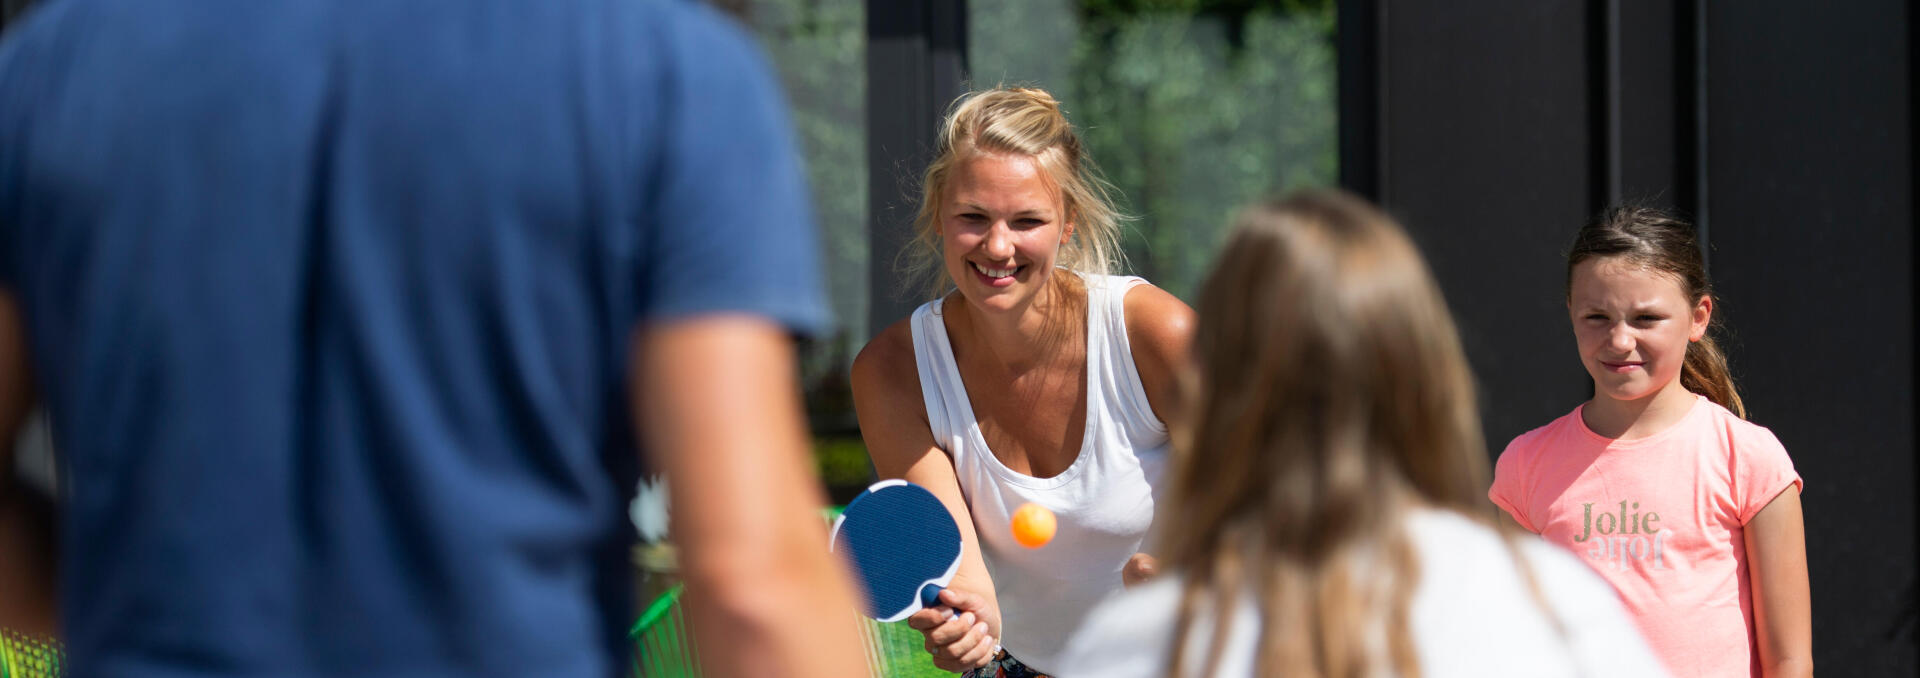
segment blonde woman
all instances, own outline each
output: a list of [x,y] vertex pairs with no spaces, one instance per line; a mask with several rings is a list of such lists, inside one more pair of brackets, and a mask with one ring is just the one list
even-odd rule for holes
[[[1057,100],[1042,90],[1001,88],[965,96],[944,122],[937,154],[925,177],[912,259],[940,295],[874,338],[854,362],[853,389],[863,435],[879,475],[924,485],[943,501],[963,530],[963,561],[939,608],[910,617],[940,668],[993,677],[1040,676],[1052,671],[1065,641],[1096,601],[1152,570],[1141,544],[1154,518],[1153,491],[1168,443],[1165,421],[1176,392],[1172,367],[1186,355],[1193,312],[1182,301],[1138,278],[1109,275],[1117,255],[1119,217]],[[1058,519],[1057,537],[1040,549],[1017,546],[1010,529],[1011,513],[1027,502],[1049,508]]]
[[1132,676],[1660,676],[1664,673],[1607,586],[1576,561],[1531,537],[1520,543],[1494,526],[1492,509],[1480,497],[1489,476],[1470,375],[1451,319],[1426,266],[1401,230],[1373,207],[1344,194],[1320,191],[1245,209],[1201,295],[1192,417],[1179,431],[1163,512],[1167,575],[1101,606],[1084,626],[1061,670],[1065,675],[1113,678]]

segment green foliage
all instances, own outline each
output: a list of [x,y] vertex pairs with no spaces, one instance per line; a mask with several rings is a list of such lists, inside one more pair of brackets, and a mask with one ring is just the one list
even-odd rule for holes
[[[1119,189],[1122,209],[1136,216],[1123,240],[1133,270],[1183,298],[1192,298],[1236,206],[1268,192],[1336,182],[1334,4],[1329,0],[969,0],[969,64],[975,87],[1022,83],[1043,86],[1059,96],[1084,137],[1092,157]],[[814,430],[830,436],[855,431],[846,385],[847,364],[874,328],[866,327],[869,266],[890,264],[896,252],[868,252],[865,0],[736,0],[781,75],[807,165],[824,245],[823,262],[840,334],[808,345],[801,361]],[[821,468],[831,479],[855,466],[838,456]],[[860,480],[865,478],[864,451],[858,456]]]
[[[792,108],[793,121],[804,154],[822,236],[824,263],[832,306],[844,333],[833,341],[841,346],[824,343],[816,348],[825,355],[851,355],[852,342],[865,342],[867,303],[868,240],[867,236],[868,190],[865,113],[865,8],[863,0],[752,0],[747,3],[747,17],[781,77]],[[832,368],[845,370],[844,362]]]
[[1334,8],[1333,0],[1078,0],[1077,4],[1081,17],[1090,21],[1131,19],[1143,14],[1162,13],[1193,15],[1210,15],[1236,22],[1256,13],[1331,13]]
[[823,437],[814,439],[814,456],[822,481],[829,486],[842,487],[863,487],[868,483],[870,471],[867,451],[862,440],[857,437]]
[[[847,374],[851,358],[868,336],[868,179],[866,149],[865,6],[863,0],[736,0],[781,77],[804,158],[821,235],[823,265],[830,303],[840,329],[834,335],[805,343],[801,356],[801,379],[807,390],[807,406],[814,430],[830,433],[854,430]],[[862,451],[859,481],[866,478]]]
[[[970,0],[969,54],[975,87],[1029,82],[1055,91],[1083,131],[1093,157],[1120,189],[1126,210],[1140,217],[1124,241],[1135,270],[1180,296],[1190,298],[1236,206],[1264,193],[1337,181],[1333,0]],[[744,0],[747,16],[782,76],[806,158],[822,232],[830,296],[844,333],[814,346],[808,355],[807,382],[833,378],[872,329],[866,323],[868,267],[896,253],[868,253],[868,176],[865,119],[864,0]]]
[[971,55],[978,84],[1034,83],[1058,94],[1081,131],[1092,156],[1120,191],[1127,211],[1138,216],[1124,242],[1133,270],[1183,298],[1191,299],[1237,206],[1263,194],[1305,186],[1333,184],[1337,178],[1334,8],[1330,2],[1279,2],[1184,0],[1082,0],[1075,6],[1025,0],[971,0]]

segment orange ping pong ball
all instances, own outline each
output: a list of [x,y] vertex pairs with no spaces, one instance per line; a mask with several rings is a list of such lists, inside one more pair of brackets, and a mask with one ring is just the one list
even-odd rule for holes
[[1011,527],[1012,533],[1016,541],[1027,548],[1039,548],[1049,543],[1055,534],[1057,525],[1055,516],[1048,508],[1032,503],[1025,503],[1018,508],[1012,516]]

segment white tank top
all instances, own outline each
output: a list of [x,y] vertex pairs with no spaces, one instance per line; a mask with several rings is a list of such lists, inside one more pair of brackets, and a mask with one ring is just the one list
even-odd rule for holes
[[[1164,424],[1154,416],[1134,364],[1126,332],[1123,301],[1128,288],[1146,282],[1138,277],[1082,275],[1088,291],[1087,364],[1087,417],[1082,447],[1071,466],[1054,477],[1038,478],[1013,471],[1000,462],[985,444],[952,352],[938,300],[922,305],[912,314],[911,325],[917,365],[931,431],[937,444],[950,456],[975,525],[1002,614],[1002,645],[1016,658],[1038,671],[1049,672],[1090,609],[1109,593],[1121,588],[1121,570],[1129,557],[1140,550],[1154,515],[1153,486],[1158,486],[1170,439]],[[1011,515],[1027,501],[1049,508],[1058,517],[1058,532],[1050,543],[1036,550],[1020,546],[1011,536]]]

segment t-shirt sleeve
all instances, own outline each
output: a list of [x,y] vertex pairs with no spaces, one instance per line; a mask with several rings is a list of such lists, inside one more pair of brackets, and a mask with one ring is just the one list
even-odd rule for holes
[[1769,429],[1753,425],[1737,426],[1732,437],[1731,460],[1734,498],[1739,512],[1739,521],[1744,525],[1789,486],[1799,489],[1803,483],[1783,445]]
[[1521,459],[1526,456],[1526,436],[1522,436],[1509,443],[1496,462],[1493,481],[1488,493],[1489,499],[1528,531],[1538,534],[1539,530],[1527,515],[1526,488],[1531,485],[1531,479],[1524,477],[1528,471],[1528,465]]
[[643,239],[647,242],[639,262],[638,316],[645,322],[709,313],[740,312],[766,316],[801,334],[819,334],[832,322],[823,294],[815,218],[784,101],[769,66],[749,36],[709,8],[688,3],[667,40],[669,63],[664,83],[662,142]]

